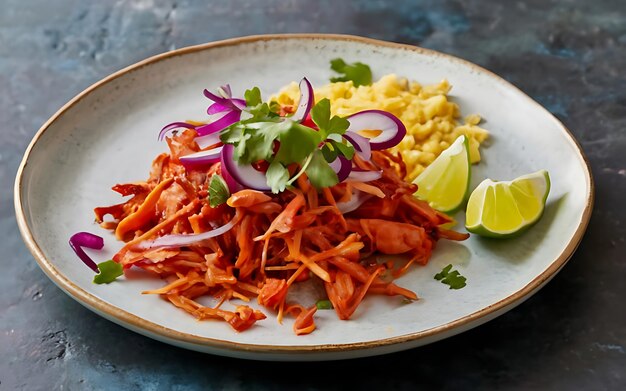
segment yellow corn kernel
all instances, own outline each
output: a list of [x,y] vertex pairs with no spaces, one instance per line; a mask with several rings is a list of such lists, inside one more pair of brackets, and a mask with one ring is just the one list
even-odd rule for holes
[[470,125],[478,125],[480,122],[481,121],[481,117],[479,115],[475,114],[471,114],[465,117],[465,124]]
[[411,150],[414,148],[415,144],[415,140],[413,136],[409,134],[408,134],[403,137],[403,138],[398,145],[397,148],[401,150]]
[[447,102],[446,97],[442,95],[438,95],[427,99],[423,110],[425,115],[426,119],[431,119],[437,115],[441,109],[441,106]]
[[422,88],[421,84],[417,82],[413,81],[409,83],[409,92],[414,95],[418,95],[420,92]]
[[436,156],[434,153],[428,152],[424,152],[419,156],[418,161],[421,163],[427,166],[435,160]]

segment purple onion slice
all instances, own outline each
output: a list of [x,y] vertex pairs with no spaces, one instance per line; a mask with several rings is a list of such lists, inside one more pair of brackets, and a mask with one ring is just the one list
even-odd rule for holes
[[230,100],[237,110],[242,111],[246,109],[247,108],[245,100],[237,98],[234,98]]
[[291,119],[297,122],[301,122],[306,119],[314,103],[314,93],[313,88],[311,84],[305,76],[299,83],[300,94],[300,98],[296,112],[293,115]]
[[167,248],[189,246],[205,240],[219,236],[227,232],[235,226],[239,220],[238,214],[227,223],[213,230],[198,234],[175,234],[163,236],[151,241],[145,241],[138,244],[137,247],[141,249],[158,248]]
[[193,140],[199,145],[200,149],[205,149],[210,146],[213,146],[221,142],[220,136],[220,132],[217,132],[206,135],[206,136],[197,137]]
[[364,182],[368,182],[376,180],[382,177],[382,171],[370,171],[352,170],[346,180],[347,182],[351,181]]
[[221,156],[222,172],[227,171],[227,175],[231,176],[235,181],[246,188],[262,191],[270,191],[271,189],[267,184],[267,179],[265,173],[258,171],[250,165],[240,165],[233,159],[234,148],[231,144],[227,144],[223,146]]
[[227,84],[221,87],[222,89],[225,93],[228,98],[232,98],[232,92],[231,88],[229,84]]
[[70,246],[78,256],[81,260],[84,263],[95,272],[99,274],[99,270],[97,264],[87,255],[83,249],[83,247],[100,250],[104,245],[104,241],[102,237],[86,232],[78,232],[71,236],[69,240],[69,244]]
[[189,167],[194,166],[200,165],[211,164],[218,162],[221,158],[221,151],[223,147],[221,146],[208,150],[202,151],[188,155],[180,157],[180,160],[182,164]]
[[353,211],[357,209],[366,201],[373,197],[371,194],[364,193],[360,191],[355,190],[351,197],[350,201],[344,202],[337,202],[337,208],[343,213],[341,214],[346,214]]
[[339,182],[344,181],[350,175],[352,168],[352,162],[344,157],[339,155],[333,162],[329,163],[330,166],[337,174]]
[[205,125],[196,128],[196,133],[197,131],[199,137],[218,132],[235,123],[240,120],[241,112],[237,111],[229,111],[221,117],[215,121]]
[[355,153],[363,160],[368,161],[371,159],[371,147],[369,139],[356,133],[348,131],[342,136],[350,142],[355,149]]
[[196,129],[196,126],[183,122],[173,122],[163,127],[159,133],[158,140],[161,141],[168,135],[174,131],[181,128],[190,129]]
[[217,95],[213,93],[206,89],[204,89],[203,93],[205,97],[206,97],[216,103],[218,103],[224,106],[229,106],[230,100],[229,98],[225,98],[219,95]]
[[232,110],[232,108],[228,106],[223,105],[219,103],[212,103],[207,109],[207,114],[209,115],[213,115],[227,111],[228,111]]
[[[208,114],[213,114],[221,111],[214,111],[216,110],[220,110],[220,106],[229,108],[231,110],[241,111],[246,108],[246,104],[245,100],[237,98],[232,98],[232,91],[229,84],[222,86],[218,90],[218,94],[215,94],[206,89],[203,92],[204,96],[216,103],[209,107],[207,111]],[[216,104],[220,105],[212,109],[211,108]]]
[[390,148],[398,144],[406,134],[406,127],[397,117],[390,113],[380,110],[365,110],[352,115],[346,118],[351,123],[347,131],[356,133],[363,130],[380,130],[382,133],[375,137],[369,139],[372,150],[380,150]]

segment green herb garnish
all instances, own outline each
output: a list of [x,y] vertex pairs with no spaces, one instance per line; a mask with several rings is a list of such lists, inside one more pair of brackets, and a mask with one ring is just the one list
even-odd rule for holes
[[330,142],[333,147],[346,158],[350,160],[354,157],[355,151],[353,146],[348,144],[343,141],[338,141],[334,140]]
[[267,184],[270,186],[273,193],[278,193],[284,191],[286,187],[289,180],[289,172],[280,162],[275,160],[269,166],[266,173],[267,180]]
[[336,116],[331,117],[330,102],[326,97],[315,104],[311,111],[311,118],[318,127],[323,139],[326,139],[329,135],[333,134],[344,135],[350,124],[348,120],[344,118]]
[[333,143],[325,143],[323,147],[322,146],[321,151],[326,161],[330,162],[334,161],[337,158],[338,154],[338,150],[331,144]]
[[245,91],[244,96],[246,102],[246,106],[251,107],[257,106],[258,105],[262,103],[261,93],[259,88],[258,87],[254,87],[254,88]]
[[354,148],[352,145],[345,143],[341,136],[346,132],[350,124],[347,119],[337,116],[331,116],[330,105],[330,101],[326,98],[319,101],[311,110],[311,117],[313,121],[318,127],[323,140],[329,140],[322,148],[322,154],[327,162],[331,162],[335,160],[340,153],[350,161],[354,155]]
[[332,82],[338,82],[353,81],[354,86],[369,85],[372,83],[372,73],[370,68],[368,65],[358,62],[347,64],[342,58],[339,58],[331,60],[331,69],[342,75],[338,77],[334,77],[329,80]]
[[[323,99],[314,106],[311,111],[312,119],[320,129],[314,129],[289,119],[279,117],[272,111],[267,103],[262,102],[260,90],[256,87],[245,92],[248,118],[240,121],[223,130],[220,135],[221,141],[234,146],[233,158],[241,165],[264,161],[270,163],[266,173],[267,183],[274,194],[283,191],[304,171],[315,188],[329,187],[338,183],[337,175],[329,165],[340,154],[351,160],[354,154],[354,147],[341,138],[349,126],[348,119],[336,116],[331,116],[329,99]],[[287,167],[294,163],[300,166],[300,171],[291,178]],[[320,150],[320,144],[324,144]]]
[[437,273],[434,277],[436,280],[440,281],[445,284],[449,285],[450,289],[460,289],[466,286],[466,278],[460,274],[457,270],[452,271],[452,263],[443,268],[441,272]]
[[98,284],[107,284],[115,280],[119,276],[123,275],[123,269],[122,265],[112,260],[108,260],[97,265],[99,270],[98,274],[94,276],[93,283]]
[[339,182],[338,177],[334,170],[332,169],[320,150],[315,150],[312,154],[312,158],[305,171],[312,185],[317,188],[321,188],[333,186]]
[[225,203],[230,196],[230,192],[227,184],[223,178],[219,174],[214,174],[211,178],[209,184],[209,203],[212,208],[216,207]]
[[334,308],[330,300],[320,300],[316,302],[316,306],[318,310],[329,310]]
[[246,100],[247,111],[251,116],[248,121],[262,120],[266,118],[275,118],[279,115],[271,109],[271,104],[263,103],[260,90],[257,86],[253,88],[248,90],[244,93],[245,102]]

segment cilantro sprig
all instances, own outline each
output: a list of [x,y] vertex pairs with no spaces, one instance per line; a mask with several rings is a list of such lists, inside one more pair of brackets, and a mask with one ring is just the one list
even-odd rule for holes
[[331,60],[331,69],[342,75],[337,77],[330,78],[330,82],[338,82],[353,81],[354,86],[369,85],[372,83],[372,73],[370,68],[368,65],[358,62],[350,64],[346,63],[342,58],[338,58]]
[[452,270],[452,263],[443,268],[441,272],[437,273],[433,278],[445,284],[449,285],[450,289],[460,289],[466,286],[466,278],[460,274],[457,270]]
[[[275,194],[281,192],[305,171],[312,185],[317,188],[329,187],[338,183],[337,175],[329,164],[340,154],[350,159],[354,156],[354,147],[345,141],[342,136],[350,126],[347,119],[337,116],[331,116],[330,102],[327,98],[320,101],[311,109],[311,117],[317,129],[302,124],[285,117],[280,117],[262,100],[260,90],[255,87],[245,92],[247,117],[223,130],[220,135],[221,141],[234,146],[233,158],[241,165],[265,161],[269,164],[266,172],[267,184]],[[300,169],[295,175],[291,176],[288,167],[293,164],[299,165]]]
[[98,284],[107,284],[112,282],[117,279],[117,277],[123,275],[123,266],[120,264],[112,260],[109,260],[104,262],[98,263],[99,273],[94,276],[93,283]]
[[325,98],[316,103],[311,112],[311,118],[318,127],[321,135],[324,140],[333,134],[344,135],[350,124],[348,120],[344,118],[336,116],[331,116],[330,103],[329,99]]

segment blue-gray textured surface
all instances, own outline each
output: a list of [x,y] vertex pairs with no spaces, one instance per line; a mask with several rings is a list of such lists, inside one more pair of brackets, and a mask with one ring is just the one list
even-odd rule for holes
[[[346,389],[350,388],[411,389],[626,389],[625,233],[626,147],[626,6],[622,0],[514,1],[479,0],[383,1],[242,0],[232,1],[157,1],[1,0],[0,7],[0,237],[2,253],[0,280],[0,390],[112,389],[181,390],[206,389]],[[500,74],[540,102],[565,123],[580,142],[591,163],[596,182],[596,204],[588,232],[570,263],[539,293],[513,311],[472,331],[419,349],[368,359],[316,364],[246,362],[185,351],[139,336],[95,315],[65,295],[44,276],[22,242],[15,223],[11,190],[19,160],[33,134],[50,115],[82,89],[112,72],[151,55],[184,46],[252,33],[323,32],[355,34],[424,46],[466,58]]]

